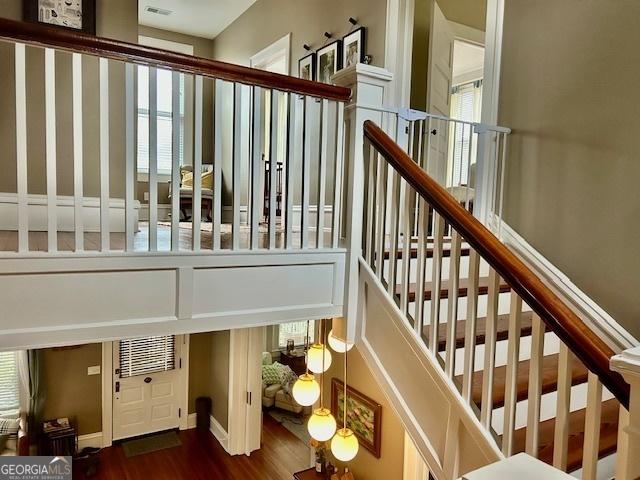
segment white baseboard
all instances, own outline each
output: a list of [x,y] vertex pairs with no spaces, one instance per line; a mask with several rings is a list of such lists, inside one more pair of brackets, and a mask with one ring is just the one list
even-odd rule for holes
[[95,433],[87,434],[78,436],[78,451],[80,451],[84,448],[88,447],[101,448],[103,447],[103,436],[102,432],[97,432]]
[[547,281],[552,290],[571,307],[573,311],[606,341],[612,348],[622,350],[639,345],[638,340],[628,332],[610,315],[584,292],[577,287],[569,278],[508,225],[503,222],[502,227],[502,236],[504,243],[512,248],[527,264],[534,272]]
[[196,427],[196,419],[197,415],[196,413],[192,413],[188,415],[187,422],[187,429],[191,429]]
[[[30,231],[47,231],[48,217],[47,196],[40,194],[29,194],[27,198],[29,220],[28,225]],[[0,230],[17,230],[17,193],[0,193]],[[57,196],[56,206],[58,231],[71,232],[75,231],[74,204],[74,196]],[[83,226],[85,232],[100,232],[100,199],[96,197],[83,197]],[[125,200],[112,197],[109,201],[109,220],[110,232],[125,232]],[[134,205],[134,226],[137,231],[140,202],[136,201]]]
[[219,442],[226,452],[229,453],[229,443],[228,434],[219,422],[215,419],[213,415],[210,415],[210,431]]

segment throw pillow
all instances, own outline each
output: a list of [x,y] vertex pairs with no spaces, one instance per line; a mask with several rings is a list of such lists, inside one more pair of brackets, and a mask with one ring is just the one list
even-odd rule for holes
[[213,171],[209,172],[202,173],[201,178],[201,188],[203,189],[207,189],[212,190],[213,188]]
[[182,187],[187,188],[192,188],[193,186],[193,172],[189,171],[186,171],[182,176]]
[[19,429],[20,419],[16,418],[11,419],[7,418],[5,419],[0,419],[0,435],[4,435],[13,436],[17,435]]
[[288,395],[292,396],[292,389],[295,382],[297,381],[298,377],[289,366],[283,366],[280,376],[280,384],[282,385],[283,389]]
[[264,384],[268,386],[271,385],[280,383],[280,372],[278,368],[274,365],[262,365],[262,379]]

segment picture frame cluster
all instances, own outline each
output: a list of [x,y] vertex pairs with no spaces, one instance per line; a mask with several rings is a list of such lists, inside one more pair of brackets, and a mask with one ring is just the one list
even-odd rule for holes
[[326,83],[330,83],[331,77],[340,70],[356,64],[365,62],[365,51],[366,27],[362,26],[352,31],[351,31],[341,39],[336,40],[324,46],[300,59],[298,63],[298,74],[299,78]]

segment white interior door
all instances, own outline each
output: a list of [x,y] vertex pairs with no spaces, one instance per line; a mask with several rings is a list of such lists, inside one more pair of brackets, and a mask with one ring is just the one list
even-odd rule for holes
[[266,331],[266,327],[249,328],[249,339],[247,353],[247,390],[249,397],[247,407],[247,417],[245,441],[245,454],[249,455],[252,451],[260,449],[261,444],[262,424],[262,367],[262,353],[265,343]]
[[114,387],[113,412],[113,439],[117,440],[175,428],[179,428],[181,411],[181,354],[182,336],[169,335],[131,339],[113,342]]
[[[428,112],[446,117],[450,117],[450,104],[453,73],[454,34],[449,22],[444,15],[437,2],[433,1],[432,10],[428,64],[427,95]],[[427,169],[428,173],[438,181],[441,185],[445,184],[447,169],[449,128],[446,122],[438,121],[432,121],[430,132],[430,154]]]

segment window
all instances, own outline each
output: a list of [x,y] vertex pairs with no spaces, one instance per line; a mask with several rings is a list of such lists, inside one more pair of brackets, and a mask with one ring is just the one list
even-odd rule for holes
[[[453,138],[453,147],[451,155],[452,173],[451,185],[466,185],[468,181],[467,177],[468,173],[468,162],[469,158],[474,161],[476,157],[476,151],[477,147],[475,137],[469,125],[459,125],[452,136]],[[473,82],[453,87],[451,101],[451,116],[453,119],[471,122],[479,122],[482,98],[482,80]]]
[[[172,167],[172,131],[173,127],[172,110],[172,72],[158,69],[157,74],[157,163],[158,173],[170,175]],[[145,66],[138,66],[138,143],[137,147],[138,171],[148,172],[149,166],[149,68]],[[184,100],[185,84],[184,75],[180,74],[180,131],[179,152],[180,164],[184,164]]]
[[175,336],[169,335],[167,336],[156,336],[124,340],[120,341],[119,351],[120,369],[120,378],[124,378],[171,370],[175,369]]
[[19,408],[20,399],[19,384],[19,377],[17,361],[17,352],[0,352],[0,412],[13,411]]
[[[278,348],[285,348],[287,344],[287,340],[292,339],[294,340],[295,345],[304,345],[307,332],[307,321],[302,321],[300,322],[295,322],[283,324],[280,324],[278,330]],[[314,340],[314,326],[315,322],[310,322],[309,329],[309,341],[311,344]]]

